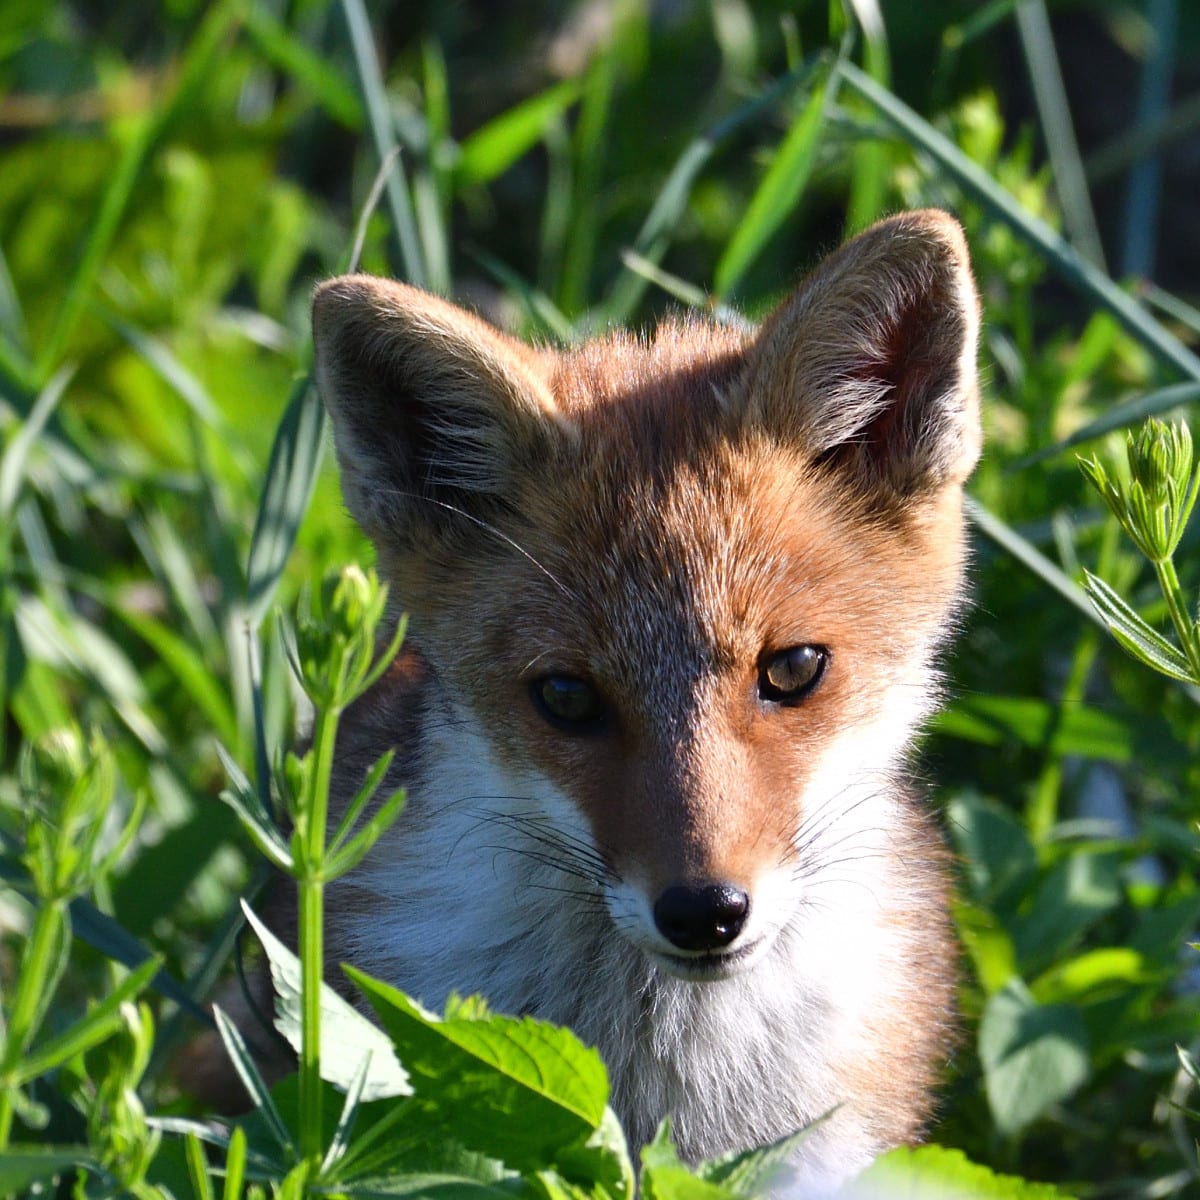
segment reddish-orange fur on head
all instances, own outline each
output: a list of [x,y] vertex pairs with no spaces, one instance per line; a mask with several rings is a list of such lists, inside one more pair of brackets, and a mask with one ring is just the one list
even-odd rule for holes
[[[352,795],[365,763],[402,738],[399,778],[414,796],[404,822],[334,899],[334,938],[352,958],[438,1003],[448,988],[485,990],[498,1005],[576,1023],[610,1058],[618,1112],[638,1140],[670,1109],[686,1153],[695,1156],[762,1139],[845,1102],[802,1164],[810,1181],[837,1178],[872,1152],[918,1132],[945,1037],[952,977],[942,846],[900,778],[909,740],[936,698],[931,665],[959,600],[964,556],[960,491],[980,449],[974,359],[978,311],[960,230],[945,214],[924,211],[885,221],[833,255],[753,334],[689,319],[664,323],[649,341],[618,333],[563,352],[530,349],[444,301],[392,282],[352,276],[322,285],[315,306],[318,381],[333,419],[347,504],[376,544],[382,571],[412,619],[407,665],[351,716],[339,788]],[[656,903],[670,888],[721,884],[748,897],[746,933],[695,953],[664,937]],[[582,681],[601,699],[604,717],[589,729],[555,727],[530,694],[545,677]],[[818,647],[825,674],[800,704],[764,701],[764,667],[788,647]]]

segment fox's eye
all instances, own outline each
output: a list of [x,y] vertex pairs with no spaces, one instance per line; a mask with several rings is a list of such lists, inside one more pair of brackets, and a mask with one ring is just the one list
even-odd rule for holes
[[821,646],[802,644],[774,653],[761,664],[758,684],[758,693],[761,700],[778,703],[797,702],[810,694],[821,680],[828,660],[828,651]]
[[565,675],[552,675],[533,682],[531,690],[535,705],[550,722],[568,732],[591,732],[603,722],[606,712],[604,702],[595,688],[585,680]]

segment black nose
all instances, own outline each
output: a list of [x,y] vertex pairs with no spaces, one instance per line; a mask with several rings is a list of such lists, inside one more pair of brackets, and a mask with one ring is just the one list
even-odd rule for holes
[[659,930],[674,946],[686,951],[713,951],[727,946],[734,941],[744,926],[749,910],[749,897],[744,891],[730,884],[676,884],[664,889],[653,908],[655,922]]

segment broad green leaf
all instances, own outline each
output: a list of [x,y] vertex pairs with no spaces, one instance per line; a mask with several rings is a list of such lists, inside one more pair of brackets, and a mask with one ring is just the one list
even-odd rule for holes
[[831,1110],[802,1129],[773,1143],[744,1150],[731,1152],[714,1159],[700,1163],[696,1168],[696,1174],[708,1182],[718,1185],[729,1194],[749,1200],[755,1196],[771,1195],[788,1191],[789,1164],[803,1144],[836,1110]]
[[961,943],[969,957],[980,986],[987,996],[999,991],[1018,973],[1016,952],[1010,935],[1004,928],[995,914],[982,905],[959,899],[953,903],[955,926]]
[[1039,698],[979,694],[960,697],[933,721],[932,727],[943,734],[989,745],[1001,745],[1014,740],[1024,745],[1058,755],[1077,755],[1120,763],[1130,762],[1135,756],[1138,732],[1129,719],[1083,705],[1056,705]]
[[[362,1099],[368,1101],[412,1094],[407,1073],[398,1063],[390,1040],[380,1029],[360,1014],[326,984],[321,985],[321,1076],[345,1093],[354,1086],[366,1060],[371,1060],[360,1089]],[[273,935],[248,905],[242,902],[245,915],[267,954],[276,996],[276,1027],[299,1054],[301,1045],[301,964],[296,955]]]
[[0,1151],[0,1195],[13,1196],[21,1195],[33,1185],[47,1181],[77,1167],[103,1175],[103,1171],[91,1156],[87,1147],[22,1146],[14,1145]]
[[784,221],[791,216],[809,178],[831,95],[835,89],[836,67],[816,85],[803,110],[793,123],[778,147],[767,170],[715,269],[714,290],[721,298],[726,298]]
[[1039,1006],[1022,983],[1014,980],[1002,991],[988,999],[978,1034],[979,1057],[984,1071],[986,1093],[997,1128],[1004,1135],[1014,1135],[1036,1120],[1052,1105],[1069,1097],[1087,1080],[1090,1067],[1088,1042],[1085,1028],[1077,1010],[1067,1005]]
[[641,1170],[639,1182],[639,1194],[642,1200],[728,1200],[734,1193],[717,1183],[701,1178],[682,1163],[670,1135],[670,1122],[664,1119],[653,1141],[644,1147],[641,1153]]
[[1025,969],[1039,969],[1053,961],[1074,944],[1083,933],[1121,901],[1120,852],[1108,850],[1098,851],[1075,847],[1047,872],[1030,899],[1022,914],[1009,920],[1020,962]]
[[458,178],[466,184],[481,184],[491,182],[537,145],[549,123],[562,115],[579,97],[581,88],[579,79],[568,79],[522,101],[490,120],[463,141],[457,167]]
[[932,1145],[900,1147],[880,1157],[850,1188],[847,1200],[1069,1200],[1068,1194],[1048,1184],[1030,1182],[1013,1176],[997,1174],[988,1168],[968,1160],[961,1150]]
[[523,1180],[516,1176],[497,1182],[485,1182],[466,1176],[426,1173],[405,1173],[373,1180],[357,1181],[351,1185],[338,1187],[338,1194],[358,1200],[456,1200],[534,1200],[536,1195]]
[[947,815],[947,827],[955,846],[962,858],[972,893],[983,903],[1000,911],[1010,908],[1037,871],[1037,855],[1024,827],[1011,812],[998,804],[970,794],[960,794],[949,803]]
[[521,1170],[550,1166],[558,1150],[587,1141],[602,1124],[608,1095],[607,1077],[599,1055],[568,1032],[528,1018],[497,1016],[474,1019],[459,1014],[443,1020],[426,1011],[396,989],[347,967],[347,973],[368,999],[391,1038],[419,1099],[436,1105],[441,1113],[453,1114],[452,1135],[471,1148],[496,1157]]
[[1104,998],[1116,991],[1122,992],[1147,981],[1152,976],[1142,956],[1134,950],[1124,947],[1110,947],[1087,952],[1064,962],[1056,964],[1032,982],[1030,990],[1040,1004],[1085,1003]]

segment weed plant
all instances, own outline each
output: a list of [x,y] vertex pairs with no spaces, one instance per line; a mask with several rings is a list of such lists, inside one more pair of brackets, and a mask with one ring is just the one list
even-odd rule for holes
[[[645,1196],[749,1195],[769,1178],[772,1154],[684,1170],[663,1134],[635,1167],[606,1111],[602,1065],[567,1033],[491,1015],[469,999],[434,1017],[385,985],[358,978],[379,1019],[371,1026],[316,988],[321,881],[349,865],[403,801],[364,794],[351,823],[327,833],[321,804],[336,713],[371,670],[357,633],[382,603],[369,575],[328,571],[369,557],[324,460],[325,420],[308,379],[311,283],[354,262],[466,300],[519,334],[564,342],[683,303],[728,320],[754,320],[840,237],[901,206],[944,205],[965,224],[983,299],[988,455],[972,483],[977,605],[948,668],[950,700],[925,748],[962,874],[955,914],[965,951],[964,1044],[948,1070],[936,1147],[894,1155],[878,1172],[907,1170],[958,1195],[1050,1195],[999,1173],[1052,1183],[1073,1196],[1200,1195],[1194,1117],[1198,1033],[1196,834],[1195,535],[1185,521],[1196,488],[1180,435],[1137,434],[1131,470],[1101,467],[1118,432],[1200,400],[1197,298],[1134,285],[1105,268],[1089,202],[1102,172],[1125,171],[1131,199],[1123,262],[1157,227],[1154,154],[1190,124],[1154,81],[1200,50],[1193,7],[1135,0],[1075,5],[1141,64],[1142,124],[1084,160],[1054,74],[1057,46],[1043,0],[967,5],[713,3],[673,8],[619,0],[574,11],[380,5],[176,0],[163,11],[11,0],[0,22],[0,767],[0,1194],[161,1195],[628,1195],[635,1175]],[[217,1121],[170,1068],[176,1051],[214,1019],[201,1004],[233,964],[268,861],[297,876],[307,909],[298,962],[263,934],[301,1073],[268,1089],[227,1021],[217,1018],[256,1103],[244,1121]],[[998,65],[1012,47],[1037,81],[1035,127],[1005,125]],[[554,1056],[571,1068],[538,1086],[508,1067],[502,1045]],[[316,724],[308,757],[292,759],[299,713]],[[288,637],[270,614],[312,594]],[[1127,656],[1106,629],[1143,650],[1171,679]],[[1169,492],[1176,516],[1143,529]],[[1149,564],[1122,532],[1149,533]],[[1074,462],[1089,452],[1097,495]],[[917,1184],[877,1175],[883,1194]]]

